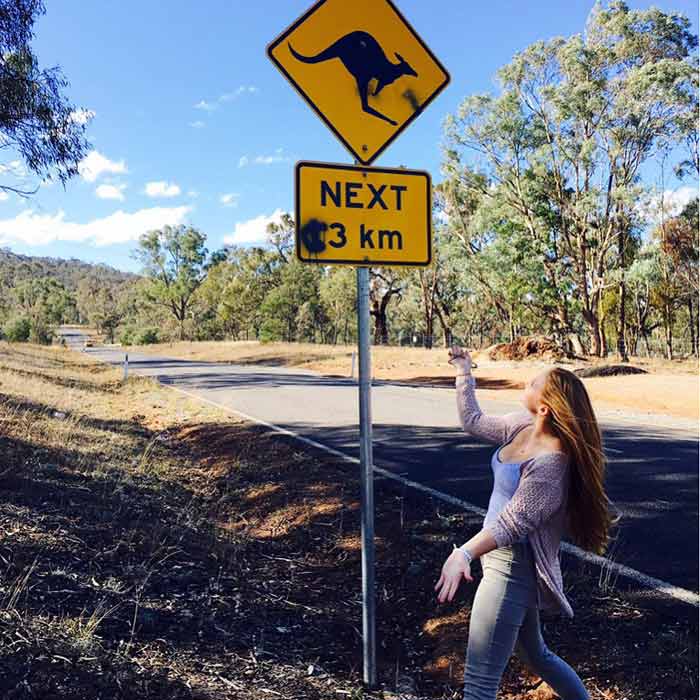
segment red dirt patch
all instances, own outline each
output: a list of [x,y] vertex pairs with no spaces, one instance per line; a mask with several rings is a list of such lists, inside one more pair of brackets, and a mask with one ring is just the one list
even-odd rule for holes
[[532,359],[558,361],[568,356],[567,352],[548,337],[540,335],[521,336],[509,343],[501,343],[490,346],[484,350],[490,360],[515,360]]

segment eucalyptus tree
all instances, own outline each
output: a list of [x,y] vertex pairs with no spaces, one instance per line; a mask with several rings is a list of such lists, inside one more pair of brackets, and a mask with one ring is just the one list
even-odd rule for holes
[[262,316],[261,335],[265,340],[284,340],[289,342],[306,340],[315,341],[316,331],[323,327],[325,317],[320,299],[319,286],[323,271],[319,266],[305,264],[294,258],[280,268],[280,283],[275,286],[265,295],[261,307]]
[[[447,224],[438,219],[433,222],[432,261],[431,266],[418,268],[413,273],[410,283],[418,288],[420,295],[425,336],[424,344],[429,347],[434,346],[435,326],[437,320],[441,329],[444,346],[448,347],[452,344],[453,330],[453,315],[465,290],[465,281],[464,268],[460,242],[450,234]],[[402,305],[406,302],[402,299]]]
[[355,328],[356,324],[357,294],[356,272],[354,268],[346,266],[332,266],[320,280],[319,289],[320,298],[326,314],[332,326],[330,341],[335,344],[342,335],[342,341],[345,345],[356,337]]
[[648,356],[652,353],[649,343],[653,331],[662,324],[655,312],[653,293],[656,284],[661,277],[658,273],[658,244],[647,243],[642,248],[639,253],[629,267],[627,273],[627,279],[633,314],[630,323],[632,334],[632,339],[630,344],[632,355],[638,354],[638,345],[640,337],[644,342]]
[[96,275],[89,275],[79,281],[76,293],[76,303],[80,319],[87,322],[96,327],[99,333],[105,332],[110,342],[114,342],[114,333],[126,315],[127,310],[124,301],[124,289],[133,282],[127,281],[120,284],[110,281],[104,281]]
[[241,246],[230,246],[227,251],[228,257],[221,267],[221,288],[216,292],[219,296],[217,314],[226,330],[236,338],[244,332],[247,339],[251,330],[257,339],[263,320],[262,304],[267,294],[280,283],[281,266],[278,253],[259,246],[246,248]]
[[36,20],[46,12],[42,0],[0,0],[0,148],[7,153],[16,154],[20,159],[0,164],[0,173],[6,181],[0,182],[0,191],[9,191],[25,196],[36,193],[38,185],[31,191],[24,183],[26,169],[43,179],[57,179],[63,184],[78,173],[78,165],[90,148],[84,130],[92,116],[88,110],[76,109],[68,100],[65,93],[68,83],[58,66],[42,70],[31,45]]
[[[605,7],[598,3],[591,13],[584,33],[537,42],[523,51],[497,73],[502,89],[500,96],[482,95],[469,96],[446,122],[447,154],[457,172],[466,151],[476,154],[484,177],[470,177],[470,186],[481,196],[498,202],[542,254],[548,284],[555,290],[573,274],[576,296],[590,333],[593,355],[603,354],[598,308],[612,266],[626,267],[625,241],[634,223],[633,207],[641,191],[640,168],[652,155],[688,138],[688,126],[697,107],[697,38],[690,31],[687,17],[658,10],[630,10],[624,2],[616,1]],[[620,311],[619,348],[624,359],[624,315],[625,275],[620,278]],[[610,249],[619,251],[616,258],[609,255]]]
[[77,315],[74,297],[64,286],[61,282],[51,276],[23,279],[12,291],[15,303],[14,309],[17,316],[26,318],[29,322],[30,333],[29,338],[32,342],[47,343],[51,341],[54,327],[58,324],[75,322]]
[[[473,292],[491,307],[503,326],[507,327],[511,341],[528,325],[534,332],[545,322],[549,324],[549,331],[578,353],[583,353],[583,345],[575,320],[580,311],[572,278],[572,265],[568,259],[560,260],[553,255],[545,239],[531,235],[521,218],[516,215],[505,197],[500,197],[497,184],[484,175],[476,173],[461,163],[458,151],[447,149],[443,166],[444,179],[437,188],[443,210],[447,216],[446,235],[450,245],[458,247],[465,259],[461,267],[461,294]],[[451,267],[460,269],[455,260]]]
[[669,274],[678,293],[677,304],[685,305],[688,312],[688,329],[692,353],[698,355],[697,318],[695,306],[699,291],[699,281],[698,258],[699,254],[698,239],[698,198],[689,203],[679,215],[661,223],[655,234],[661,241],[661,252],[668,261]]
[[397,267],[370,267],[369,298],[370,315],[374,320],[374,344],[389,344],[389,334],[388,311],[391,300],[395,298],[400,301],[405,288],[410,280],[411,270]]
[[280,217],[279,222],[270,222],[266,228],[266,235],[267,241],[274,249],[284,263],[288,263],[294,254],[295,238],[295,223],[293,217],[288,213],[283,213]]
[[208,250],[205,246],[206,236],[194,227],[183,225],[172,226],[166,225],[161,229],[148,231],[139,237],[138,247],[133,253],[133,257],[141,263],[149,283],[144,290],[148,301],[163,307],[169,311],[177,321],[180,340],[185,338],[185,323],[194,300],[195,293],[206,277],[207,269],[206,263]]
[[437,234],[436,257],[436,268],[439,274],[436,290],[436,304],[435,311],[443,333],[443,344],[447,349],[453,342],[454,315],[465,291],[462,273],[462,261],[458,244],[454,239],[446,235],[443,226]]

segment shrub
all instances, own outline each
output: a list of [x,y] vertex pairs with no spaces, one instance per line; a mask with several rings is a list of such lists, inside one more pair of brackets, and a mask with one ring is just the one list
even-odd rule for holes
[[285,325],[282,321],[274,318],[266,318],[263,322],[260,328],[259,337],[260,342],[264,344],[265,343],[279,341],[284,339]]
[[28,318],[24,317],[17,317],[8,321],[3,328],[3,334],[6,340],[13,342],[25,342],[29,340],[31,329],[31,324]]
[[138,345],[154,344],[159,342],[159,332],[157,328],[146,328],[138,330],[134,337],[134,343]]
[[124,345],[130,345],[134,344],[134,337],[135,331],[134,327],[130,326],[125,326],[120,330],[119,335],[119,342]]
[[30,331],[29,340],[34,343],[47,345],[52,343],[54,333],[53,329],[50,325],[39,319],[31,323],[30,324]]

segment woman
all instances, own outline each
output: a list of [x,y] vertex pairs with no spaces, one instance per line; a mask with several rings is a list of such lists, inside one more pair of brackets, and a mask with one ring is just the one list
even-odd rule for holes
[[463,578],[471,582],[470,561],[481,557],[483,577],[475,593],[470,618],[464,677],[464,700],[494,700],[506,665],[514,650],[524,664],[554,689],[563,700],[589,700],[589,696],[579,676],[566,662],[548,649],[540,633],[540,608],[575,616],[565,595],[559,561],[559,544],[565,528],[575,545],[602,555],[608,545],[608,530],[616,521],[611,518],[604,489],[605,463],[601,435],[585,386],[575,374],[558,366],[544,371],[527,384],[522,399],[525,409],[502,416],[485,416],[476,401],[470,353],[455,345],[449,352],[449,363],[457,368],[456,385],[459,418],[466,433],[500,446],[491,457],[495,483],[481,531],[460,547],[456,547],[445,562],[435,588],[439,602],[451,601]]

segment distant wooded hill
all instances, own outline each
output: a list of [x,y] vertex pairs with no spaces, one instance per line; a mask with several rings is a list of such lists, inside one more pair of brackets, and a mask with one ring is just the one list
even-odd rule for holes
[[120,284],[126,281],[135,281],[139,279],[139,275],[118,270],[105,264],[93,264],[74,258],[66,259],[50,257],[22,255],[14,252],[6,247],[0,247],[0,287],[6,289],[15,287],[18,282],[33,278],[50,277],[61,283],[68,290],[76,292],[80,280],[90,276],[96,276],[107,284],[111,283]]

